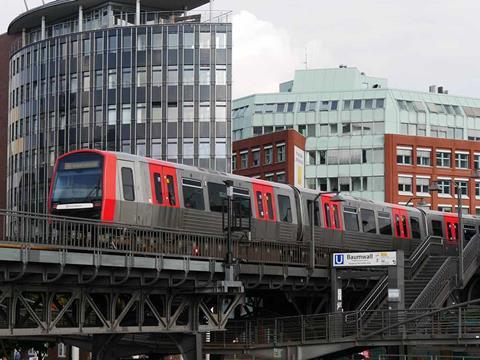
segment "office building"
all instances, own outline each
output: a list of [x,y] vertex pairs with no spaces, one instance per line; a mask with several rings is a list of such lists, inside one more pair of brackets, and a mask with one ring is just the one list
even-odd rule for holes
[[[343,66],[335,69],[297,70],[294,80],[281,84],[279,93],[252,95],[235,100],[233,108],[233,139],[238,140],[291,128],[306,136],[305,155],[306,159],[305,182],[306,187],[323,191],[338,190],[369,199],[380,201],[408,202],[405,192],[393,196],[392,192],[400,186],[393,170],[389,179],[386,172],[402,153],[402,144],[405,148],[412,147],[411,143],[422,145],[436,140],[452,151],[469,152],[469,168],[473,168],[475,148],[471,140],[480,140],[480,99],[450,95],[441,87],[431,86],[428,92],[402,90],[389,88],[386,79],[368,76],[356,69]],[[388,147],[386,134],[410,136],[408,138],[394,137],[395,151]],[[452,157],[450,168],[452,175],[445,175],[446,165],[441,172],[442,176],[457,177],[455,161]],[[432,164],[438,160],[433,154],[437,148],[432,147]],[[439,208],[445,204],[434,201],[433,206]],[[412,183],[411,196],[417,195]],[[472,211],[476,205],[466,205]],[[465,178],[463,171],[460,178]],[[437,179],[432,175],[432,181]]]
[[102,0],[87,0],[69,1],[57,0],[23,13],[11,22],[7,33],[19,37],[10,54],[8,173],[8,204],[11,209],[39,212],[45,211],[49,184],[55,160],[61,154],[76,149],[91,148],[125,152],[223,171],[230,171],[231,149],[231,25],[228,21],[228,13],[191,11],[208,0],[155,1],[151,0],[124,0],[117,2]]

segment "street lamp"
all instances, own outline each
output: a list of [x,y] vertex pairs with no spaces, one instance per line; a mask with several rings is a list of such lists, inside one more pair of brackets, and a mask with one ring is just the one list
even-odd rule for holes
[[[463,287],[464,276],[463,267],[464,261],[463,257],[464,249],[464,237],[462,223],[462,196],[459,185],[458,183],[451,179],[449,179],[451,186],[453,183],[453,186],[457,195],[457,208],[458,226],[457,224],[458,232],[458,270],[458,285]],[[429,192],[439,191],[438,181],[433,181],[429,187]],[[477,179],[480,178],[480,173],[477,168],[473,173],[473,175],[470,175],[469,178]]]
[[310,262],[310,267],[312,271],[315,266],[315,230],[314,228],[315,224],[315,220],[314,215],[315,204],[319,198],[323,195],[330,195],[335,194],[330,199],[331,201],[336,202],[341,202],[345,199],[341,196],[340,191],[332,191],[328,192],[321,192],[317,194],[313,200],[310,205],[310,218],[311,234],[310,251],[311,255]]
[[[417,207],[425,207],[429,204],[424,201],[424,197],[414,197],[416,196],[412,197],[406,202],[405,206],[408,206],[412,200],[420,199],[421,201],[416,204]],[[414,206],[416,205],[414,204],[413,204]]]

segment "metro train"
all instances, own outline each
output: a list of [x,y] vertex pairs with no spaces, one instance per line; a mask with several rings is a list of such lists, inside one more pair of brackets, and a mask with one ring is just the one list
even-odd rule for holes
[[[458,235],[458,218],[456,214],[426,210],[398,205],[371,201],[343,194],[341,200],[331,194],[322,194],[314,204],[314,216],[311,220],[311,205],[318,193],[308,189],[157,160],[124,153],[90,150],[80,150],[67,153],[57,159],[50,188],[49,203],[50,214],[56,215],[96,219],[102,222],[134,225],[146,227],[176,229],[189,232],[219,235],[224,231],[222,223],[227,188],[224,181],[229,180],[233,183],[233,200],[246,213],[251,214],[250,241],[306,242],[310,240],[312,221],[318,246],[333,249],[362,251],[402,249],[409,253],[423,240],[430,235],[441,237],[446,245],[456,246]],[[466,214],[462,219],[465,243],[480,231],[480,218]]]

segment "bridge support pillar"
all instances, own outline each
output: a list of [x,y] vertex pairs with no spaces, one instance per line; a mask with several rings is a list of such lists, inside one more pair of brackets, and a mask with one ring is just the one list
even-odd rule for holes
[[203,353],[203,346],[202,337],[200,333],[194,333],[196,334],[182,335],[180,340],[177,344],[184,360],[202,360],[203,356],[202,351]]
[[343,311],[342,296],[342,280],[338,274],[336,268],[332,266],[330,275],[331,277],[331,312]]
[[390,310],[405,310],[405,291],[404,260],[404,252],[400,250],[397,253],[397,266],[388,266],[388,305]]

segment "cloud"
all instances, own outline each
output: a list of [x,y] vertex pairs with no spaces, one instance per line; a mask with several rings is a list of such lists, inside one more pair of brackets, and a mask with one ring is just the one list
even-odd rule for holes
[[259,92],[274,92],[278,91],[279,82],[292,79],[294,71],[299,66],[299,59],[292,45],[290,35],[284,30],[275,26],[271,23],[260,19],[248,11],[239,11],[233,18],[233,97],[237,98]]

